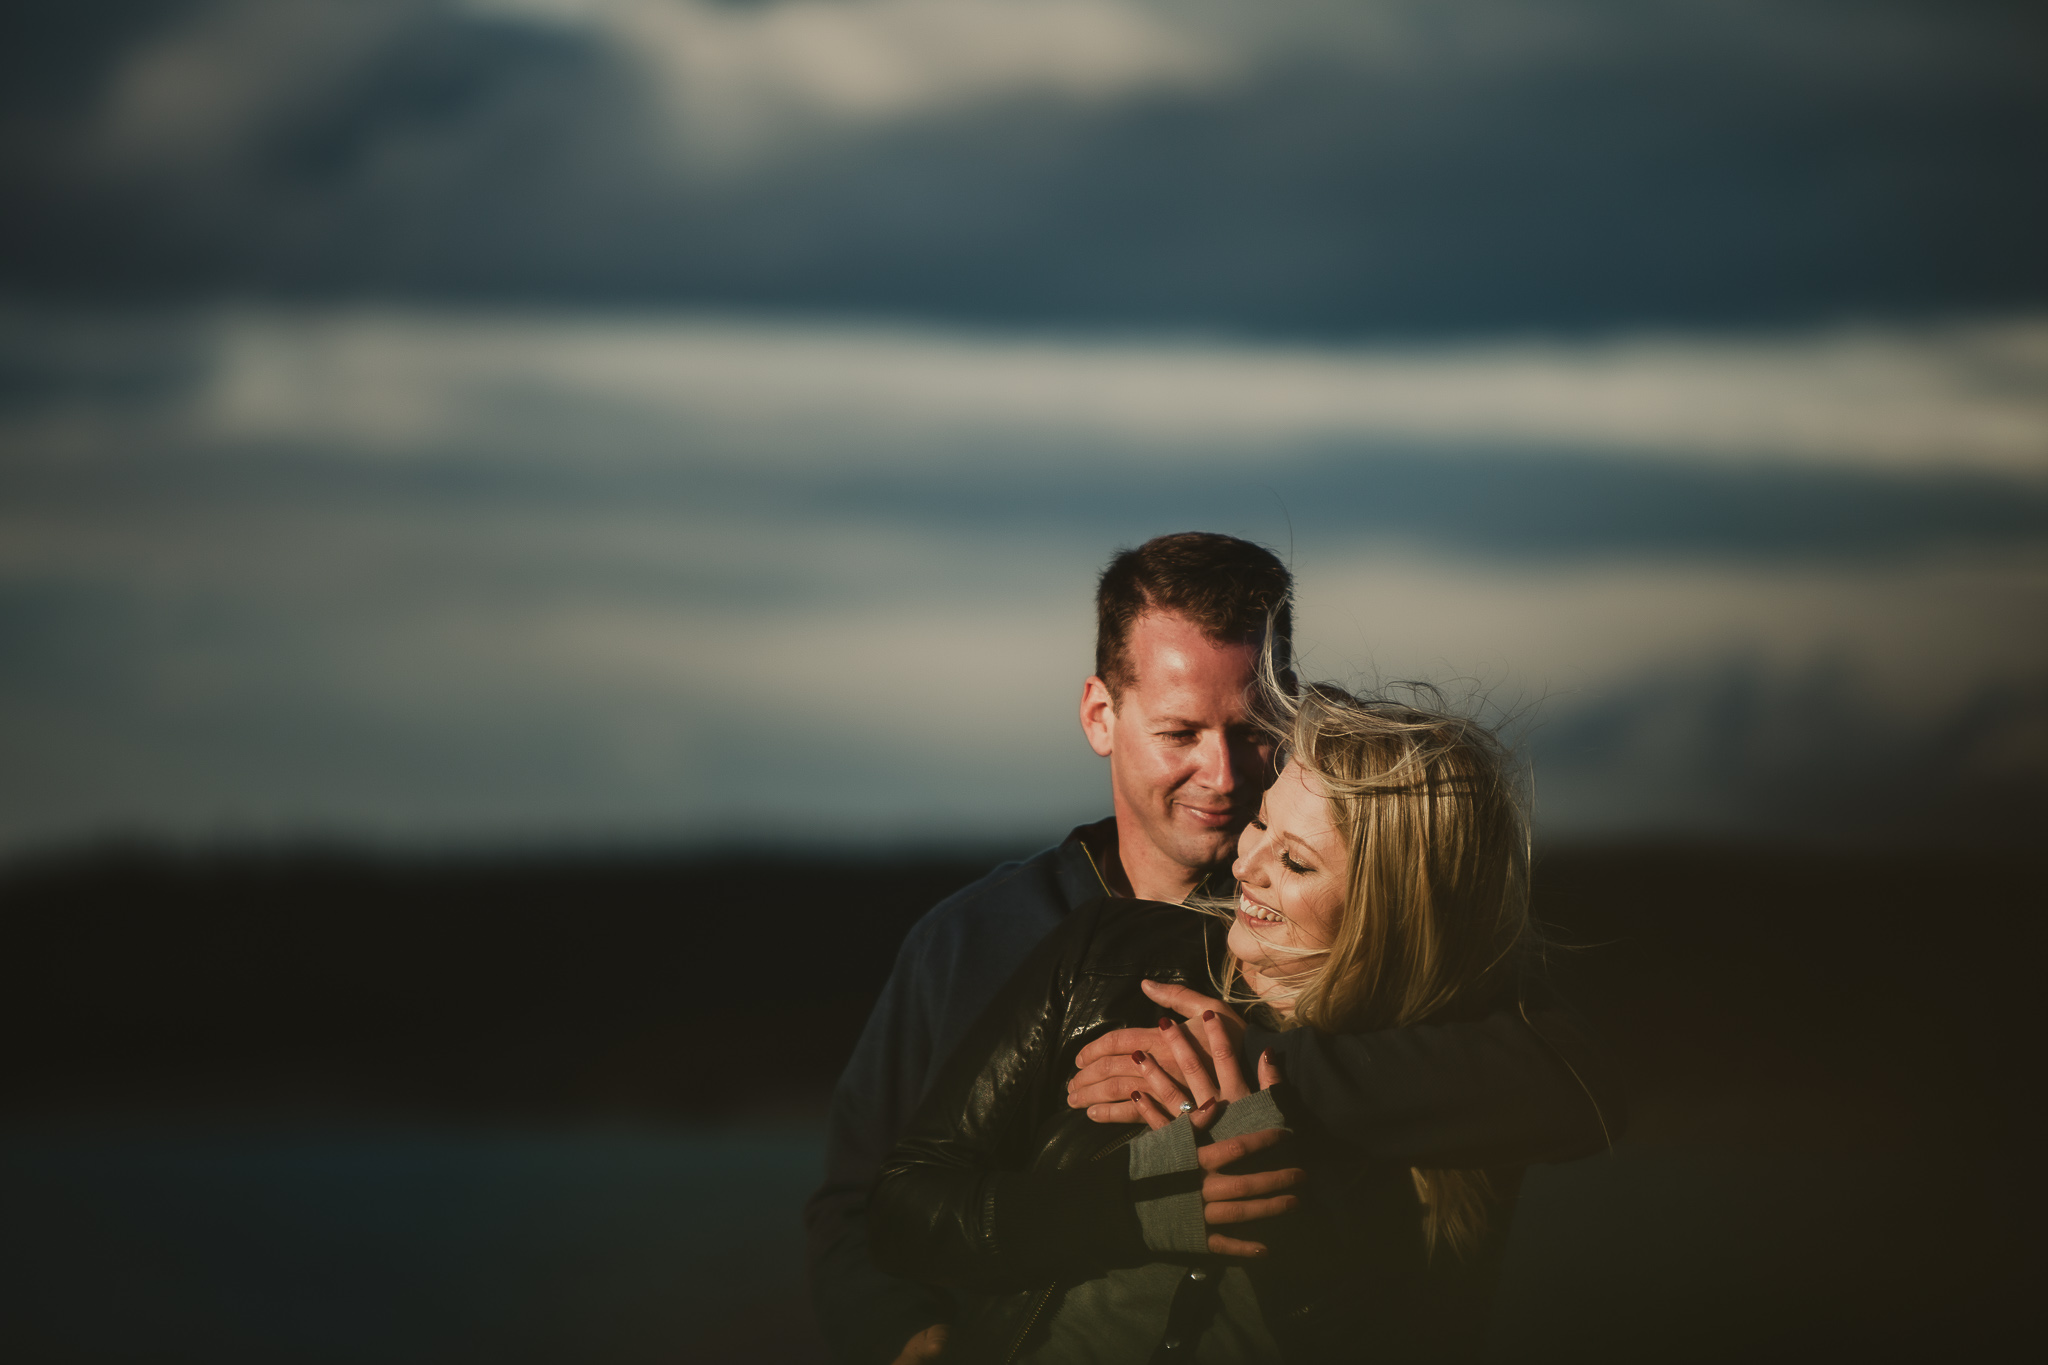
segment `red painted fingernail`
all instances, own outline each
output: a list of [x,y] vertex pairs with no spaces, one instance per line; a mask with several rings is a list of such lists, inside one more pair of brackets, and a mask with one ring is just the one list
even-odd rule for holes
[[1210,1099],[1212,1100],[1203,1103],[1199,1108],[1201,1112],[1206,1112],[1216,1107],[1217,1102],[1215,1098]]
[[1216,1018],[1215,1011],[1204,1010],[1202,1017],[1205,1022],[1212,1021]]
[[1169,1029],[1171,1023],[1170,1019],[1166,1017],[1161,1017],[1158,1022],[1158,1028],[1163,1031]]
[[1130,1095],[1130,1100],[1134,1103],[1138,1102],[1141,1097],[1141,1093],[1137,1091],[1133,1091]]
[[1147,1064],[1148,1060],[1146,1053],[1142,1051],[1137,1051],[1132,1054],[1134,1062],[1142,1066]]

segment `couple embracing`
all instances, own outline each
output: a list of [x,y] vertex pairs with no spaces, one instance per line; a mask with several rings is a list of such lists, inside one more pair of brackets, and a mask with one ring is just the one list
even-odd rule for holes
[[1080,700],[1083,733],[1108,764],[1114,814],[1025,861],[1004,865],[936,906],[912,929],[835,1093],[825,1183],[807,1206],[813,1300],[828,1341],[849,1362],[1234,1362],[1451,1359],[1473,1353],[1523,1166],[1581,1156],[1609,1144],[1624,1120],[1611,1065],[1545,983],[1528,906],[1528,837],[1506,753],[1470,718],[1292,679],[1290,573],[1266,549],[1223,535],[1184,532],[1117,554],[1099,580],[1095,669]]

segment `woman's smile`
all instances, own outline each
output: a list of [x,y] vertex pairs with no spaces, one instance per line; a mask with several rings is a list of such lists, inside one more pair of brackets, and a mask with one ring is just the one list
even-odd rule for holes
[[1239,908],[1240,915],[1249,922],[1257,924],[1277,925],[1286,923],[1284,917],[1241,892]]

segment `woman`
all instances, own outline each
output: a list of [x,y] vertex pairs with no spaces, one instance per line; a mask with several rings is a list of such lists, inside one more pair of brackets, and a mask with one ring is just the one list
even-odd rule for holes
[[[1413,1359],[1453,1354],[1471,1343],[1506,1200],[1520,1173],[1375,1169],[1340,1154],[1261,1059],[1259,1092],[1250,1093],[1233,1058],[1234,1000],[1275,1026],[1353,1031],[1480,1016],[1513,991],[1536,945],[1527,910],[1527,836],[1503,749],[1485,728],[1437,710],[1358,699],[1328,686],[1291,698],[1262,680],[1288,760],[1239,842],[1237,903],[1209,917],[1155,902],[1102,900],[1075,913],[1022,968],[940,1076],[880,1178],[868,1217],[884,1269],[952,1288],[959,1304],[948,1360],[1059,1361]],[[1189,1089],[1145,1059],[1147,1129],[1099,1126],[1064,1103],[1064,1084],[1083,1045],[1102,1032],[1157,1019],[1145,980],[1217,990],[1220,999],[1198,1026],[1217,1065],[1211,1082],[1178,1024],[1159,1024]]]

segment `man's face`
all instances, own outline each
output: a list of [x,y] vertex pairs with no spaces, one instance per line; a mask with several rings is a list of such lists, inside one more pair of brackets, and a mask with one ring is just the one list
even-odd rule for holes
[[1192,871],[1228,862],[1235,853],[1237,836],[1256,808],[1271,773],[1273,745],[1247,718],[1247,699],[1258,656],[1256,643],[1218,644],[1181,616],[1157,611],[1143,613],[1131,627],[1128,655],[1136,677],[1113,708],[1101,680],[1090,678],[1082,709],[1083,726],[1096,752],[1109,758],[1120,840],[1128,849],[1142,840],[1166,860]]

